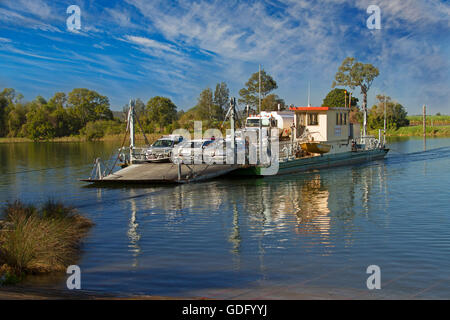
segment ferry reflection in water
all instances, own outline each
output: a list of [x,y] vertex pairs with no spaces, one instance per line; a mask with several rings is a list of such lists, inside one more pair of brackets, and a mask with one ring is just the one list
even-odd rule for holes
[[[265,248],[272,245],[263,242],[264,238],[277,239],[276,248],[281,249],[288,245],[292,234],[303,236],[304,244],[310,246],[319,245],[329,248],[334,247],[330,237],[333,220],[330,215],[332,207],[336,218],[349,222],[355,214],[353,211],[355,198],[358,194],[361,199],[360,205],[364,211],[369,210],[369,200],[374,174],[379,180],[379,187],[383,190],[383,165],[367,169],[362,173],[357,169],[337,170],[329,173],[333,179],[325,178],[318,173],[305,173],[295,176],[268,177],[263,179],[235,180],[222,179],[206,183],[182,185],[162,188],[146,189],[146,193],[137,189],[129,189],[131,216],[129,222],[128,236],[130,241],[129,247],[134,253],[133,257],[137,260],[140,250],[139,241],[142,235],[146,237],[147,227],[141,230],[137,221],[147,222],[151,216],[163,214],[166,223],[160,227],[180,235],[190,234],[194,225],[221,222],[220,233],[227,233],[226,241],[232,246],[228,249],[235,257],[235,269],[240,267],[239,257],[243,243],[247,240],[259,240],[257,251],[264,256]],[[346,242],[351,243],[351,224],[345,224],[341,227],[347,229]],[[242,236],[242,227],[246,235]],[[329,254],[326,250],[323,254]],[[220,219],[215,218],[219,215]]]

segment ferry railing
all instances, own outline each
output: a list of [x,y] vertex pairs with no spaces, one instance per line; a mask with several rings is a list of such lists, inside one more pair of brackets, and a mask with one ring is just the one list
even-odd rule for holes
[[[101,158],[96,158],[94,162],[94,165],[89,179],[92,180],[102,180],[105,175],[106,177],[106,172],[107,168],[106,167],[102,162]],[[102,168],[103,167],[106,169],[102,170]]]
[[360,144],[364,146],[364,149],[374,149],[381,148],[383,147],[383,143],[372,135],[367,135],[365,136],[361,136],[359,139]]

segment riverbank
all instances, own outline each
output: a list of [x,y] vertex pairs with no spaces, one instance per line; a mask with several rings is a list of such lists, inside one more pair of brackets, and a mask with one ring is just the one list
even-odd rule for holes
[[53,289],[31,288],[23,286],[8,286],[4,287],[0,287],[0,300],[202,300],[205,298],[181,298],[177,297],[155,296],[145,295],[141,296],[125,295],[100,294],[100,293],[81,290],[69,290]]
[[[426,118],[426,122],[427,126],[432,126],[430,125],[439,126],[449,126],[450,124],[450,115],[427,115]],[[423,123],[423,115],[415,115],[411,116],[407,116],[407,118],[410,122],[411,127],[412,126],[421,126]]]
[[[88,142],[88,139],[84,136],[78,135],[80,136],[74,136],[54,138],[47,141],[41,141],[44,142],[58,143],[77,142]],[[0,143],[27,143],[34,142],[32,139],[19,137],[0,137]],[[122,142],[124,138],[123,133],[118,135],[107,135],[101,138],[94,140],[95,141],[104,141],[109,142],[113,141]],[[164,134],[154,133],[152,134],[145,134],[150,143],[154,142]],[[137,134],[135,137],[136,141],[145,141],[143,134]]]
[[[407,127],[401,127],[396,130],[392,129],[387,130],[386,135],[388,137],[423,137],[423,126],[409,126]],[[427,126],[426,131],[426,135],[429,137],[450,137],[450,125],[446,126]],[[369,134],[373,135],[378,137],[378,130],[369,130]]]

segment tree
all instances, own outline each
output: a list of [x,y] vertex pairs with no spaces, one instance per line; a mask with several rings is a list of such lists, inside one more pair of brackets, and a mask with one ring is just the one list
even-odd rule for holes
[[146,106],[144,102],[139,98],[138,97],[135,101],[135,105],[134,109],[137,117],[140,119],[144,117],[146,112]]
[[206,88],[200,93],[197,104],[194,108],[194,112],[196,120],[220,121],[224,118],[223,109],[219,105],[215,104],[212,91],[210,88]]
[[17,136],[22,135],[22,126],[26,123],[27,119],[28,106],[24,105],[20,103],[16,103],[14,104],[10,104],[8,109],[7,120],[7,126],[8,136],[13,137]]
[[57,94],[56,92],[52,98],[51,97],[47,104],[48,108],[52,110],[56,110],[58,108],[65,108],[67,105],[67,97],[65,93],[63,92],[57,92]]
[[103,120],[113,120],[113,115],[109,107],[109,99],[105,96],[103,96],[98,93],[94,91],[83,88],[78,88],[73,90],[68,94],[68,98],[67,100],[69,108],[73,110],[73,114],[80,119],[80,129],[86,125],[88,121]]
[[31,110],[26,114],[27,121],[25,125],[25,130],[29,138],[35,141],[44,140],[48,140],[54,138],[56,133],[55,127],[52,124],[50,118],[49,110],[47,110],[45,105],[41,105],[36,101],[32,102]]
[[[360,62],[357,62],[355,58],[351,57],[348,57],[344,59],[335,76],[335,79],[332,84],[332,87],[341,86],[348,87],[352,89],[359,87],[363,96],[363,102],[362,109],[364,113],[364,123],[367,123],[366,114],[367,116],[367,94],[372,84],[374,79],[379,75],[379,70],[371,64],[364,64]],[[366,132],[363,133],[366,135]]]
[[221,113],[218,120],[223,120],[224,117],[228,109],[229,95],[229,90],[225,82],[221,82],[220,84],[218,83],[214,92],[214,104],[220,108],[221,109]]
[[9,131],[8,126],[9,128],[9,114],[14,107],[14,105],[16,94],[15,90],[12,88],[4,88],[0,94],[0,136],[5,136],[7,135]]
[[[331,90],[324,99],[322,105],[322,106],[335,107],[348,107],[348,105],[349,93],[344,89],[340,89],[336,88],[332,90]],[[356,107],[359,100],[357,98],[353,97],[351,99],[351,105],[352,107]],[[347,98],[344,96],[347,95]]]
[[158,125],[161,131],[163,131],[163,128],[167,126],[173,122],[177,120],[177,106],[168,98],[157,96],[150,99],[147,103],[147,115],[149,122],[152,122]]
[[16,95],[16,91],[12,88],[4,88],[2,92],[1,91],[0,96],[6,99],[9,104],[12,104],[18,101],[15,101]]
[[390,97],[382,95],[377,95],[378,103],[373,106],[370,110],[369,117],[369,127],[373,129],[382,129],[384,126],[384,106],[386,106],[386,112],[387,128],[391,128],[398,129],[399,127],[408,126],[410,121],[407,118],[407,113],[403,106],[399,102],[393,101]]
[[269,94],[262,100],[261,105],[261,110],[266,111],[277,111],[278,109],[278,105],[280,105],[280,110],[284,110],[286,108],[284,100],[278,97],[278,95],[274,94]]
[[4,137],[7,133],[6,126],[6,113],[8,105],[8,102],[6,98],[0,95],[0,137]]
[[[349,92],[345,93],[346,89],[341,89],[335,88],[329,92],[323,101],[322,106],[337,107],[344,107],[347,102],[348,106]],[[351,101],[351,109],[349,117],[350,123],[360,123],[361,119],[362,119],[362,115],[357,104],[359,99],[352,96]],[[345,94],[347,94],[347,100],[346,102]]]
[[[247,87],[240,90],[238,94],[242,97],[238,101],[239,103],[247,105],[256,109],[259,104],[259,72],[255,72],[249,79],[245,85]],[[263,70],[261,70],[261,95],[263,99],[272,91],[278,88],[276,81],[268,74]]]

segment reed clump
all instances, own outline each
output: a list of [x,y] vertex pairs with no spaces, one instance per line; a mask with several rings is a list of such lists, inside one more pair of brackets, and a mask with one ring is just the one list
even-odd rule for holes
[[78,258],[81,241],[93,224],[90,220],[78,214],[74,208],[66,206],[62,203],[49,200],[43,204],[40,208],[17,201],[7,204],[3,209],[0,227],[0,282],[7,282],[12,279],[19,279],[25,275],[63,271]]

